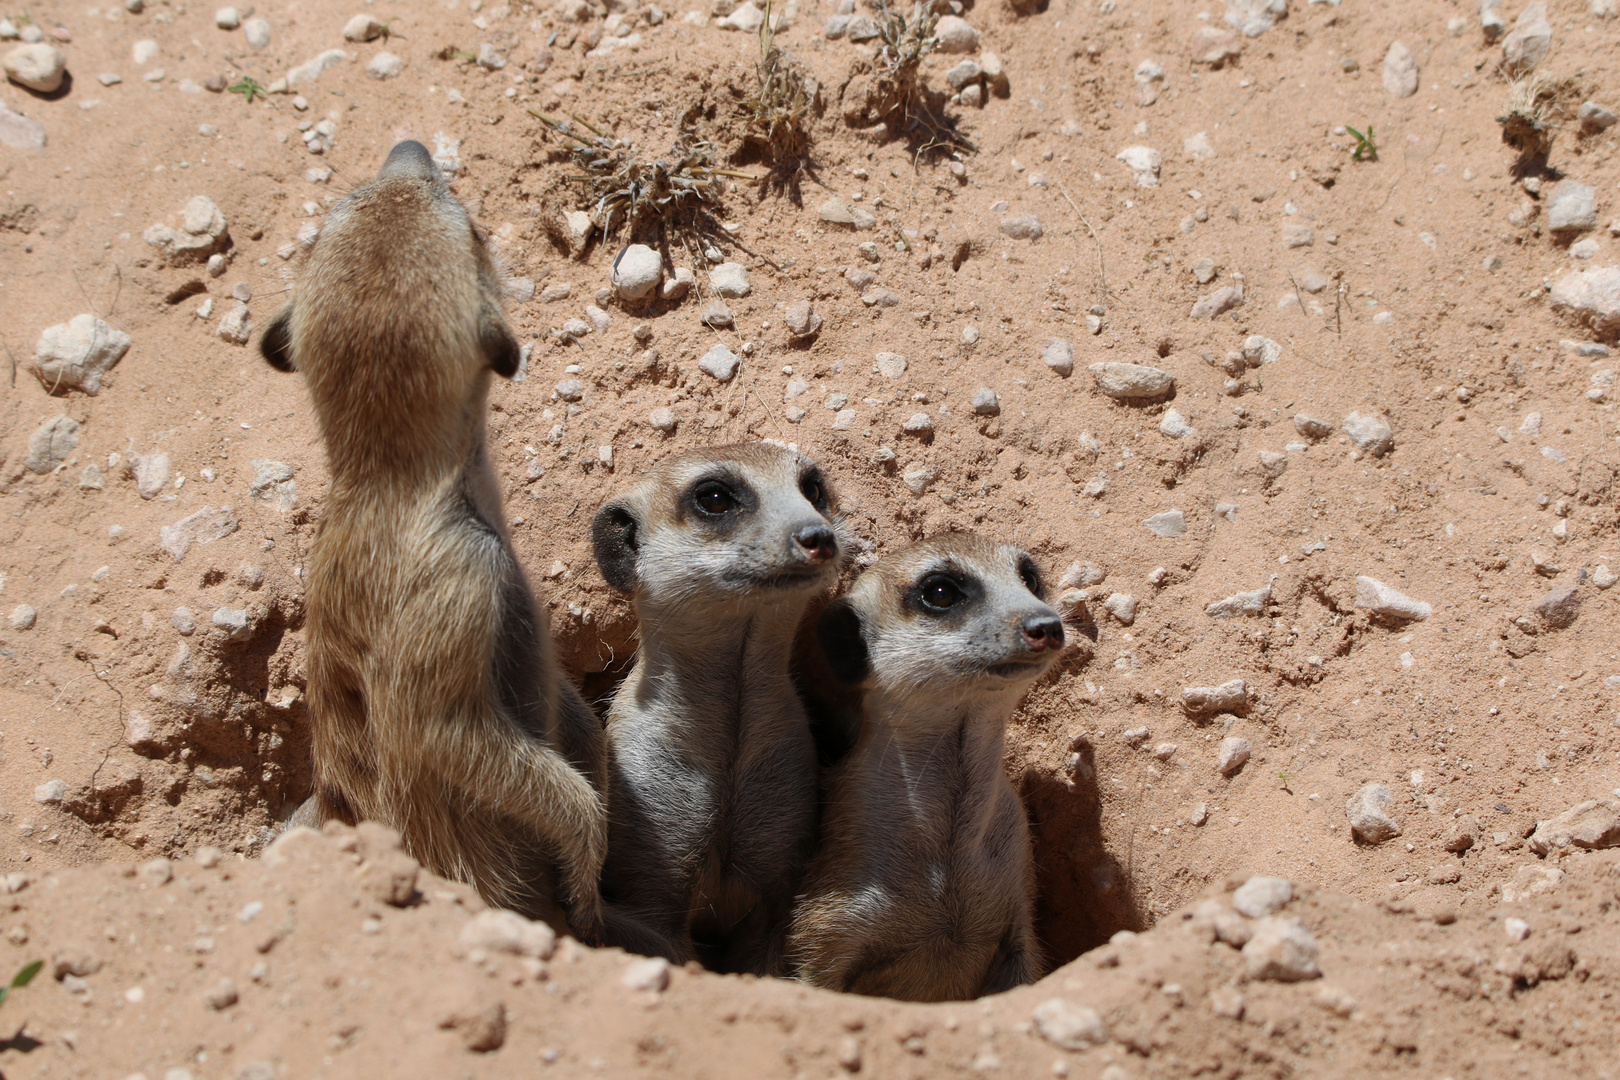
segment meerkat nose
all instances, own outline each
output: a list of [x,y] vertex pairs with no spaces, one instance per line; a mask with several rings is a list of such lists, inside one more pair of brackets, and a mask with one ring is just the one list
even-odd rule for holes
[[815,525],[800,529],[794,535],[794,539],[808,561],[817,563],[830,561],[837,556],[837,539],[832,529],[824,525]]
[[1039,615],[1025,618],[1020,625],[1020,630],[1026,645],[1031,651],[1039,652],[1062,647],[1064,637],[1063,627],[1060,619],[1054,615]]

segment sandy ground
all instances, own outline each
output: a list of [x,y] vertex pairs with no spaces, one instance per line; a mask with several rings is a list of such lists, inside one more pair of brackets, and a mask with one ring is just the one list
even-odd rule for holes
[[[757,41],[693,8],[600,10],[385,1],[370,7],[271,3],[263,50],[202,7],[36,4],[17,9],[65,54],[68,80],[51,94],[0,83],[0,340],[17,371],[0,416],[0,741],[0,974],[41,957],[48,973],[0,1007],[4,1076],[239,1076],[508,1074],[823,1075],[1608,1075],[1602,1030],[1615,1022],[1620,889],[1612,855],[1529,845],[1536,823],[1620,790],[1620,618],[1615,330],[1554,309],[1565,275],[1620,264],[1620,131],[1577,120],[1581,101],[1620,111],[1620,22],[1574,0],[1548,4],[1551,45],[1537,70],[1572,82],[1547,160],[1522,172],[1497,120],[1509,110],[1503,51],[1464,3],[1297,5],[1220,66],[1193,62],[1225,22],[1221,6],[1156,1],[966,9],[980,46],[925,59],[922,79],[937,92],[960,60],[997,54],[1009,83],[978,106],[940,99],[973,150],[859,123],[871,48],[822,33],[836,7],[800,1],[776,39],[818,84],[809,167],[785,187],[740,182],[722,198],[720,254],[749,268],[728,330],[703,325],[708,290],[634,309],[598,300],[622,236],[570,256],[558,212],[568,204],[566,144],[526,111],[579,117],[655,156],[668,151],[682,117],[750,174],[737,110],[753,86]],[[489,431],[520,555],[546,597],[569,670],[601,700],[635,647],[632,617],[591,564],[587,523],[602,501],[668,453],[723,440],[782,438],[821,460],[867,557],[938,530],[969,528],[1024,544],[1067,590],[1071,624],[1094,632],[1030,696],[1008,730],[1008,761],[1035,828],[1046,980],[994,1001],[917,1008],[675,970],[665,991],[627,987],[622,954],[460,937],[476,899],[424,876],[403,909],[377,900],[352,839],[301,837],[274,868],[258,857],[309,788],[300,574],[327,482],[302,385],[218,332],[239,306],[262,328],[296,266],[297,236],[408,136],[446,160],[514,280],[510,318],[531,350],[525,380],[496,388]],[[1290,878],[1296,898],[1278,912],[1314,934],[1322,977],[1281,983],[1221,939],[1209,906],[1254,873]],[[132,340],[95,395],[43,384],[29,370],[42,331],[93,314]],[[197,195],[221,211],[223,275],[144,239],[154,223],[180,230]],[[1119,402],[1099,392],[1092,363],[1149,364],[1175,379],[1158,399]],[[1371,783],[1386,786],[1399,835],[1376,843],[1352,835],[1346,800]],[[274,82],[332,48],[345,56],[292,94],[213,93],[208,80]],[[1400,619],[1357,605],[1361,575],[1430,607],[1427,619]],[[1561,179],[1592,188],[1593,221],[1558,231]],[[718,342],[743,358],[737,378],[720,385],[696,364]],[[1399,40],[1416,62],[1416,92],[1400,98],[1385,57]],[[788,337],[785,308],[808,299],[824,324],[808,342]],[[1242,679],[1224,708],[1188,709],[1185,690]],[[1351,413],[1388,424],[1392,450],[1351,442]],[[388,38],[345,42],[341,29],[360,10],[388,24]],[[599,303],[609,323],[576,340],[557,333]],[[1349,127],[1374,133],[1377,161],[1353,161]],[[1242,303],[1209,319],[1193,308],[1225,287]],[[1160,537],[1143,521],[1173,510],[1186,530]],[[1270,587],[1229,619],[1209,605]],[[1072,372],[1044,361],[1054,338],[1070,343]],[[384,51],[403,62],[397,78],[366,74]],[[471,59],[487,44],[506,64],[491,72]],[[237,1002],[205,1004],[228,978]]]

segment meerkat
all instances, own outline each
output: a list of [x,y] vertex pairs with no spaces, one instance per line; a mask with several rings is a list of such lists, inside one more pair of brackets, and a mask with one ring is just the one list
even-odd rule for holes
[[502,313],[500,279],[484,238],[452,194],[425,146],[410,140],[395,146],[376,177],[334,205],[298,274],[289,301],[268,326],[259,347],[272,367],[304,374],[331,472],[331,485],[307,567],[308,675],[318,820],[376,820],[399,830],[410,853],[435,873],[473,884],[485,900],[595,941],[600,936],[599,876],[606,843],[606,815],[597,786],[606,776],[601,724],[563,675],[553,655],[548,623],[513,552],[486,443],[484,411],[492,372],[510,378],[520,366],[520,348]]
[[816,750],[788,669],[796,630],[809,601],[835,579],[841,560],[840,530],[829,489],[815,463],[795,450],[760,442],[694,451],[663,462],[634,488],[603,506],[592,526],[598,566],[609,585],[632,595],[642,639],[632,670],[613,698],[607,721],[611,806],[608,853],[602,883],[607,941],[681,963],[696,958],[715,971],[783,973],[782,943],[796,890],[813,849],[817,817]]
[[788,950],[796,975],[816,986],[921,1002],[966,999],[1034,982],[1042,964],[1032,928],[1033,868],[1026,812],[1003,767],[1004,728],[1018,701],[1064,648],[1064,624],[1047,602],[1034,560],[1015,547],[970,534],[947,534],[924,541],[873,563],[818,619],[817,632],[827,665],[839,681],[861,689],[859,732],[855,746],[827,778],[820,844],[793,920]]

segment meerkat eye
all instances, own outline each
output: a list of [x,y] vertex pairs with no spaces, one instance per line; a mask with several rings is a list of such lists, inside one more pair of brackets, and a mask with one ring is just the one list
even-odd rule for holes
[[800,490],[806,500],[819,509],[825,505],[826,499],[825,485],[817,472],[812,471],[805,474],[800,483]]
[[692,494],[693,503],[702,514],[713,516],[722,515],[736,507],[736,501],[730,492],[721,484],[715,481],[708,481],[697,486]]
[[944,611],[959,603],[964,597],[964,593],[956,583],[946,575],[937,573],[926,576],[918,585],[918,594],[922,603],[926,608],[937,611]]
[[1021,561],[1018,568],[1020,576],[1027,589],[1038,598],[1043,598],[1043,586],[1038,570],[1030,560],[1026,559]]

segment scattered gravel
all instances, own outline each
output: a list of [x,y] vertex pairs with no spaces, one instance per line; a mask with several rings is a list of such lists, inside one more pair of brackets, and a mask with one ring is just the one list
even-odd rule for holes
[[155,223],[143,232],[143,239],[146,243],[163,251],[169,262],[177,264],[205,263],[211,255],[229,246],[229,234],[227,222],[217,205],[205,196],[193,196],[186,204],[182,213],[180,230],[175,229],[161,223]]
[[313,83],[328,69],[346,62],[347,54],[341,49],[331,49],[323,52],[302,64],[289,70],[285,77],[285,86],[289,89]]
[[390,52],[378,52],[368,62],[365,69],[367,76],[376,80],[382,80],[399,77],[402,73],[404,68],[404,60],[399,56]]
[[1138,145],[1127,147],[1114,156],[1132,170],[1136,185],[1145,188],[1156,188],[1159,184],[1159,177],[1162,164],[1162,156],[1159,151],[1150,147]]
[[1171,392],[1175,385],[1175,379],[1169,373],[1157,368],[1129,363],[1105,362],[1090,365],[1097,388],[1100,392],[1117,400],[1145,400],[1157,398]]
[[944,15],[937,21],[934,35],[939,44],[940,51],[949,54],[962,54],[971,53],[979,49],[980,33],[965,20],[955,15]]
[[182,561],[192,546],[203,546],[235,533],[240,526],[232,508],[226,507],[219,509],[205,507],[160,530],[160,548],[176,562]]
[[1233,286],[1225,286],[1198,300],[1191,309],[1190,318],[1197,319],[1212,319],[1240,305],[1243,301],[1243,293],[1240,287]]
[[1331,435],[1333,428],[1330,422],[1318,418],[1304,413],[1298,413],[1293,418],[1293,422],[1296,432],[1300,435],[1313,441],[1320,441]]
[[1000,414],[1001,408],[999,396],[994,390],[987,388],[982,388],[975,393],[971,403],[975,415],[984,416],[996,416]]
[[1357,576],[1355,606],[1369,611],[1374,615],[1397,621],[1423,621],[1431,616],[1433,608],[1427,603],[1417,601],[1370,577]]
[[105,373],[118,363],[130,347],[131,338],[91,314],[80,314],[67,323],[50,327],[41,333],[30,368],[47,391],[60,396],[74,389],[95,397],[99,392]]
[[245,21],[242,27],[247,44],[252,50],[259,51],[268,48],[271,42],[271,29],[267,20],[262,18],[250,18]]
[[1264,981],[1293,982],[1318,978],[1322,975],[1318,962],[1319,949],[1313,935],[1299,920],[1272,916],[1259,920],[1248,943],[1241,948],[1246,972],[1249,978]]
[[883,377],[889,379],[898,379],[904,374],[908,367],[908,363],[905,357],[899,354],[890,352],[879,352],[875,355],[874,370]]
[[352,42],[369,42],[382,35],[386,29],[385,25],[369,14],[356,14],[345,25],[342,32],[343,39]]
[[37,610],[30,605],[23,603],[15,606],[8,615],[9,626],[14,630],[25,631],[33,628],[37,620]]
[[127,469],[136,481],[138,494],[144,499],[149,500],[155,498],[162,493],[167,486],[172,474],[172,464],[168,454],[161,452],[153,452],[145,455],[132,455],[128,458]]
[[1513,29],[1503,40],[1503,63],[1510,75],[1521,76],[1538,65],[1546,56],[1551,46],[1553,30],[1548,20],[1544,4],[1537,0],[1521,10]]
[[1370,783],[1357,790],[1346,802],[1347,817],[1355,836],[1366,843],[1379,844],[1401,835],[1401,826],[1389,815],[1393,804],[1393,798],[1388,786],[1378,783]]
[[0,144],[19,150],[42,150],[47,142],[46,130],[41,123],[23,116],[8,109],[4,102],[0,102]]
[[214,611],[211,620],[213,626],[225,632],[226,640],[230,642],[240,642],[248,640],[253,635],[254,625],[246,610],[221,607]]
[[1277,362],[1282,356],[1282,346],[1274,340],[1258,335],[1252,335],[1245,339],[1242,351],[1243,358],[1250,368]]
[[1543,595],[1535,604],[1533,610],[1547,628],[1553,630],[1566,629],[1575,622],[1579,611],[1579,597],[1575,586],[1564,586],[1553,590]]
[[220,320],[217,330],[217,336],[222,340],[239,345],[246,345],[251,338],[253,326],[250,310],[247,304],[238,299],[233,306]]
[[1182,703],[1185,711],[1194,715],[1204,715],[1223,712],[1236,713],[1244,711],[1247,706],[1246,684],[1243,679],[1234,679],[1218,686],[1184,687],[1182,694]]
[[1175,538],[1184,535],[1187,530],[1184,513],[1177,508],[1150,516],[1141,523],[1157,536],[1164,538]]
[[699,360],[699,368],[705,373],[721,382],[728,382],[735,374],[741,360],[728,348],[722,344],[716,344]]
[[721,300],[715,299],[706,306],[700,318],[700,322],[704,325],[719,328],[726,328],[732,326],[734,322],[734,317],[728,306]]
[[1232,908],[1246,917],[1257,919],[1272,915],[1292,900],[1293,894],[1291,883],[1285,878],[1263,876],[1253,876],[1233,893]]
[[1047,367],[1062,377],[1067,378],[1072,374],[1074,367],[1074,356],[1072,344],[1067,339],[1053,338],[1042,349],[1042,360]]
[[677,426],[678,420],[674,411],[667,407],[654,408],[649,414],[648,423],[653,429],[666,434],[673,432]]
[[1554,308],[1566,312],[1580,322],[1588,324],[1599,334],[1605,336],[1620,333],[1620,264],[1607,267],[1573,271],[1554,282],[1548,296]]
[[1461,853],[1469,850],[1478,845],[1483,834],[1480,822],[1469,814],[1456,819],[1446,834],[1442,844],[1446,851]]
[[1190,45],[1190,60],[1196,64],[1203,64],[1218,68],[1228,60],[1240,56],[1242,46],[1240,37],[1232,31],[1203,25],[1194,32]]
[[1223,739],[1219,747],[1217,762],[1218,771],[1224,776],[1231,776],[1238,772],[1249,761],[1252,751],[1252,744],[1248,739],[1232,736]]

